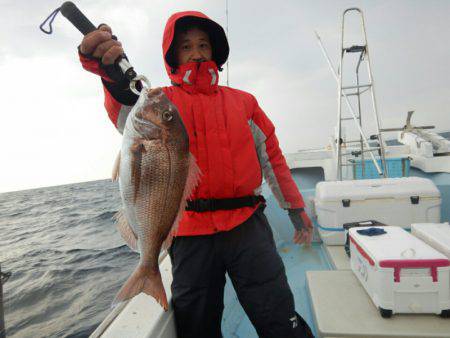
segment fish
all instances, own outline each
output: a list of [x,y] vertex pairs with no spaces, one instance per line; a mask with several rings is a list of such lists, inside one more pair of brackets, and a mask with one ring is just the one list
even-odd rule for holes
[[137,267],[116,295],[112,305],[114,306],[142,292],[154,297],[166,312],[168,308],[167,297],[162,280],[158,260],[161,250],[169,247],[189,197],[199,182],[201,173],[192,154],[189,150],[189,137],[178,110],[165,94],[161,88],[149,89],[143,88],[137,102],[128,115],[124,129],[121,150],[113,170],[113,181],[118,179],[123,209],[116,214],[117,227],[122,237],[130,248],[140,254],[140,259]]

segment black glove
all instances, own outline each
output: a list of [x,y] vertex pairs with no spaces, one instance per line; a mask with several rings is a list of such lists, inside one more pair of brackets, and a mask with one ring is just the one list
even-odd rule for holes
[[308,228],[312,228],[312,224],[311,221],[305,211],[304,208],[297,208],[293,209],[288,209],[289,219],[290,217],[291,222],[296,230],[300,231],[305,229]]

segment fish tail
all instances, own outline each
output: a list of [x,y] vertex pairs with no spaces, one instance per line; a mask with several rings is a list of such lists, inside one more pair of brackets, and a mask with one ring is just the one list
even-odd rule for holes
[[142,292],[143,292],[151,296],[162,306],[166,312],[168,308],[168,303],[159,268],[155,273],[150,269],[138,266],[119,291],[112,304],[113,307],[122,302],[132,298]]

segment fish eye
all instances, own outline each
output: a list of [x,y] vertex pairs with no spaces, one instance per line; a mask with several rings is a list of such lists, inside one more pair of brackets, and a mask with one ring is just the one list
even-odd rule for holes
[[169,111],[164,111],[162,114],[162,119],[165,121],[171,121],[173,118],[173,116],[171,112]]

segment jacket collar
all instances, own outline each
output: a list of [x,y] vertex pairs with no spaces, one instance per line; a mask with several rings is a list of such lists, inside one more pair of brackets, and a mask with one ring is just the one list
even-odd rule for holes
[[201,93],[209,95],[217,92],[219,77],[217,65],[214,61],[206,61],[201,63],[195,62],[188,63],[178,67],[174,72],[169,74],[171,80],[174,85],[179,86],[189,93]]

